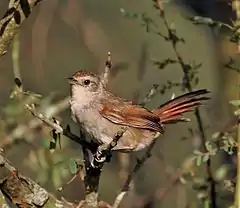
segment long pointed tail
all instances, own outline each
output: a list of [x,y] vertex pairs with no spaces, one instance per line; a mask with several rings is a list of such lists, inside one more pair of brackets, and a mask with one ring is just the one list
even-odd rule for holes
[[204,103],[202,102],[209,99],[209,97],[201,96],[210,92],[205,89],[201,89],[196,91],[190,92],[183,95],[175,98],[165,103],[153,111],[154,114],[158,115],[160,119],[162,124],[177,123],[175,122],[184,121],[189,121],[189,119],[185,118],[182,114],[193,110]]

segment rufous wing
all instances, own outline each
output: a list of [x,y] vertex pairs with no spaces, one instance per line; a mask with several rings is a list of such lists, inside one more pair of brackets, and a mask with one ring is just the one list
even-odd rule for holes
[[153,114],[153,113],[142,107],[137,105],[123,105],[125,104],[118,105],[114,105],[108,103],[104,104],[100,112],[100,114],[105,118],[109,120],[114,123],[122,125],[129,126],[137,128],[146,129],[163,133],[163,129],[158,116]]

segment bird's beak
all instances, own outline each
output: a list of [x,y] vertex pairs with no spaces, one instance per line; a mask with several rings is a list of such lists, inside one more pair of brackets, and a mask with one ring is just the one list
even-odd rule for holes
[[77,80],[76,79],[72,77],[68,77],[67,79],[70,84],[76,84],[77,82]]

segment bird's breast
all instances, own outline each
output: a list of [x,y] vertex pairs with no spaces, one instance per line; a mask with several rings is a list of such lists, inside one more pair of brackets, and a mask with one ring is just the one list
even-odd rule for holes
[[[81,126],[81,128],[92,136],[99,142],[102,143],[107,143],[111,142],[112,139],[115,131],[119,130],[120,128],[118,125],[114,124],[108,120],[101,116],[98,110],[98,106],[95,106],[95,108],[87,108],[89,107],[84,108],[80,108],[75,105],[71,105],[72,116],[76,118],[75,119],[77,123]],[[118,128],[115,127],[118,126]]]

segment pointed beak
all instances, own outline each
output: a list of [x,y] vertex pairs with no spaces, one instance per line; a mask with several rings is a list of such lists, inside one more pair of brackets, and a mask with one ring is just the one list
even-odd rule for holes
[[76,79],[72,77],[67,77],[69,78],[66,78],[69,83],[72,84],[76,84],[77,82],[77,80]]

